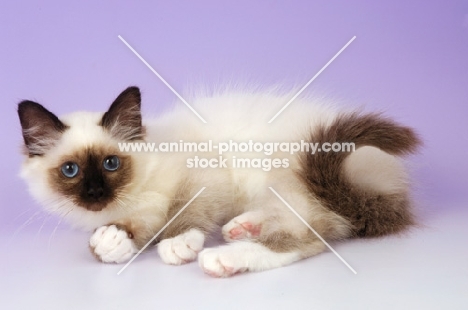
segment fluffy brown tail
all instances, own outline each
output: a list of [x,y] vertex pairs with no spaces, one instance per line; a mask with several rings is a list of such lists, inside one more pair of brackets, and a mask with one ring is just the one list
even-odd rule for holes
[[[318,152],[314,154],[307,153],[302,158],[300,176],[305,182],[308,188],[321,202],[326,207],[347,219],[353,224],[355,236],[364,237],[375,237],[400,232],[415,222],[410,209],[410,201],[407,192],[394,194],[388,194],[366,191],[354,185],[348,181],[343,172],[343,162],[350,152]],[[354,142],[356,149],[361,146],[373,146],[393,155],[401,155],[413,153],[421,143],[414,131],[408,127],[402,126],[378,114],[366,114],[353,113],[339,115],[330,126],[322,126],[312,133],[309,138],[311,142],[317,142],[321,145],[326,142],[333,143]]]

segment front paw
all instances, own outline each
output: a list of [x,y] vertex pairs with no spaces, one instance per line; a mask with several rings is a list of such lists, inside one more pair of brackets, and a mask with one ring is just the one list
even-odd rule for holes
[[130,239],[128,233],[124,230],[118,229],[115,224],[108,226],[103,226],[97,229],[90,239],[89,245],[92,252],[97,259],[106,263],[122,263],[128,261],[134,253],[137,253],[137,249],[132,239]]
[[203,248],[205,236],[202,232],[196,229],[192,229],[187,232],[172,238],[162,240],[158,245],[158,252],[160,256],[164,263],[174,265],[180,265],[192,261],[196,259],[198,254]]
[[226,245],[225,247],[213,248],[209,248],[204,250],[199,253],[198,261],[200,266],[205,273],[213,277],[229,277],[234,275],[240,273],[247,271],[247,267],[243,266],[241,257],[236,257],[239,255],[232,255],[235,253],[230,253],[229,249]]

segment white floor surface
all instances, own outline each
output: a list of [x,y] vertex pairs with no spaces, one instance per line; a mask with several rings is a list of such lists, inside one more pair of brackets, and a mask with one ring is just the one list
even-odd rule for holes
[[260,273],[241,274],[228,279],[215,279],[204,274],[195,263],[179,266],[168,266],[163,264],[154,249],[139,256],[120,276],[116,274],[123,265],[106,265],[97,262],[87,249],[88,234],[60,228],[52,236],[53,228],[43,229],[39,235],[37,230],[28,227],[16,233],[3,233],[0,242],[2,249],[0,261],[0,309],[7,309],[356,309],[468,309],[468,210],[464,205],[428,214],[423,220],[424,226],[403,237],[392,237],[375,240],[354,240],[332,245],[359,274],[355,275],[330,252],[282,268]]

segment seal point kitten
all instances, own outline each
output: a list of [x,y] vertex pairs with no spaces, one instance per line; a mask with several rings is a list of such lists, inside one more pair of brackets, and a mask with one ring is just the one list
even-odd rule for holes
[[[18,111],[24,142],[24,161],[21,172],[32,194],[48,211],[59,215],[74,226],[93,231],[89,245],[92,253],[98,260],[108,263],[125,263],[169,222],[202,188],[207,187],[154,241],[163,262],[177,266],[197,259],[200,266],[209,276],[224,277],[247,271],[258,271],[283,266],[324,251],[326,246],[269,190],[270,186],[285,199],[318,234],[328,241],[357,237],[375,237],[402,232],[414,223],[407,176],[400,157],[416,151],[421,142],[414,131],[379,114],[339,111],[314,99],[298,99],[272,123],[267,122],[292,96],[271,92],[221,91],[210,96],[202,95],[191,99],[193,106],[209,123],[204,124],[184,106],[176,106],[174,110],[142,123],[140,90],[136,87],[129,87],[120,94],[105,113],[78,112],[59,118],[37,102],[27,101],[19,102]],[[229,152],[223,154],[232,163],[237,156],[286,159],[288,165],[266,171],[258,168],[188,168],[187,160],[199,154],[192,152],[167,153],[163,152],[123,152],[118,143],[158,143],[178,141],[203,142],[209,140],[218,143],[224,141],[292,142],[302,140],[319,144],[349,142],[355,143],[355,152],[275,152],[270,155]],[[205,238],[220,229],[227,244],[203,250]],[[202,153],[205,158],[218,158],[218,151]]]

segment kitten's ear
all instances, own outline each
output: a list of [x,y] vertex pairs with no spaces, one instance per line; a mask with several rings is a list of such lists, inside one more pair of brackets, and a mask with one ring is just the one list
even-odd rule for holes
[[57,116],[52,113],[36,102],[26,100],[19,103],[18,108],[18,113],[22,129],[23,138],[30,156],[39,155],[44,155],[47,150],[50,149],[61,136],[62,132],[66,130],[67,126],[62,123]]
[[118,96],[112,104],[107,112],[103,116],[100,124],[115,137],[122,140],[129,140],[142,139],[144,134],[143,130],[141,112],[141,95],[138,87],[129,87]]

